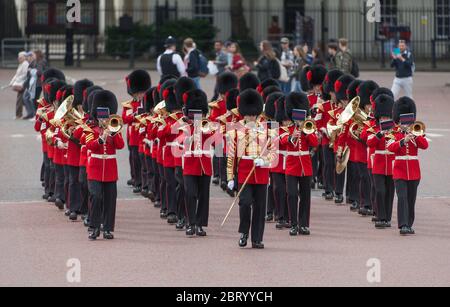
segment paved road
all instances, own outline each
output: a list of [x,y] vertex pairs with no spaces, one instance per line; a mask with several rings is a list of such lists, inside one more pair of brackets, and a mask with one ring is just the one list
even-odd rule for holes
[[[312,219],[312,237],[289,238],[287,231],[276,231],[273,224],[268,224],[265,239],[266,247],[265,251],[243,250],[237,249],[237,211],[234,211],[229,223],[222,229],[218,226],[232,200],[213,187],[212,192],[211,215],[207,239],[188,239],[159,219],[158,212],[147,202],[134,196],[124,183],[129,175],[125,151],[119,155],[120,182],[116,240],[112,242],[88,242],[86,233],[80,223],[70,223],[52,206],[38,201],[42,192],[39,186],[40,146],[30,122],[14,121],[14,94],[8,90],[0,91],[0,250],[0,285],[71,285],[66,281],[67,259],[77,258],[81,261],[82,285],[96,286],[101,285],[208,286],[273,286],[330,285],[368,286],[366,275],[369,268],[365,265],[370,258],[381,260],[381,285],[450,285],[450,190],[449,147],[450,128],[448,99],[450,92],[444,85],[450,82],[449,74],[420,73],[415,77],[415,93],[419,108],[419,118],[427,124],[432,147],[421,156],[424,179],[421,184],[416,226],[417,236],[409,238],[400,238],[396,230],[376,231],[368,220],[351,214],[347,207],[337,207],[323,201],[314,192]],[[114,91],[122,101],[128,98],[122,80],[128,71],[68,71],[67,75],[74,79],[88,77],[106,88]],[[391,82],[391,73],[371,73],[361,75],[388,87]],[[14,71],[0,69],[0,85],[5,84]],[[205,79],[204,86],[211,93],[213,81]]]

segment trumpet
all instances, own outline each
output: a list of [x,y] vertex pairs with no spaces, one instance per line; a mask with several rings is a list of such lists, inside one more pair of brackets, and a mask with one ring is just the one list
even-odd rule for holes
[[122,117],[118,115],[111,115],[109,119],[106,121],[105,125],[105,129],[109,131],[112,134],[116,134],[120,132],[123,128],[124,125]]
[[425,135],[426,127],[424,123],[420,121],[417,121],[415,122],[407,128],[407,132],[417,137]]
[[317,130],[317,126],[314,120],[310,119],[306,119],[301,125],[298,125],[299,130],[301,130],[304,134],[309,135],[315,133]]

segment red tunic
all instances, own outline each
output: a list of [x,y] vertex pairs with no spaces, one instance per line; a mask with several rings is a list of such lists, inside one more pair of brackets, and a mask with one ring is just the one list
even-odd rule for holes
[[99,137],[103,132],[103,128],[95,127],[92,132],[86,135],[87,148],[90,152],[90,156],[88,162],[88,180],[103,182],[114,182],[118,180],[118,172],[116,154],[116,150],[124,149],[124,141],[121,134],[119,133],[112,137],[108,137],[104,144],[99,143]]
[[373,128],[373,132],[369,132],[367,139],[367,144],[369,148],[373,153],[371,161],[372,167],[372,173],[379,175],[392,176],[393,170],[392,170],[395,154],[387,150],[387,144],[390,139],[383,136],[378,139],[377,134],[382,130],[377,126]]
[[129,104],[133,107],[131,108],[124,106],[122,114],[122,117],[125,125],[129,125],[127,127],[127,134],[128,144],[131,146],[139,146],[139,130],[136,126],[140,123],[138,122],[137,122],[135,117],[138,111],[138,110],[141,106],[141,102],[137,101],[133,101]]
[[[212,176],[213,172],[212,160],[213,150],[213,143],[211,139],[213,136],[213,132],[206,133],[199,131],[194,131],[194,126],[191,124],[188,128],[189,134],[185,134],[182,142],[180,137],[178,141],[183,143],[185,147],[184,148],[182,160],[183,175],[188,176]],[[197,141],[197,134],[202,139]],[[189,139],[185,138],[189,135]]]
[[406,181],[420,180],[421,178],[420,164],[418,158],[418,149],[426,150],[429,145],[427,140],[424,135],[417,137],[404,145],[402,140],[404,139],[405,135],[401,132],[397,132],[393,134],[395,138],[388,143],[387,149],[391,152],[395,153],[395,158],[393,166],[393,179],[408,180]]
[[166,120],[166,126],[165,126],[158,130],[157,136],[160,139],[161,145],[164,144],[162,151],[162,158],[163,166],[167,168],[175,168],[175,159],[174,152],[176,152],[181,145],[176,141],[178,134],[177,125],[178,127],[178,120],[183,116],[181,112],[177,112],[170,115]]
[[59,165],[66,165],[67,161],[67,149],[65,148],[58,148],[58,141],[62,142],[66,148],[68,140],[62,133],[60,127],[56,127],[54,136],[52,140],[53,145],[54,143],[54,148],[53,163]]
[[285,174],[286,170],[286,164],[288,151],[288,146],[285,144],[281,144],[281,140],[285,137],[290,135],[290,133],[289,128],[285,127],[280,127],[279,130],[279,136],[274,142],[275,148],[278,148],[277,153],[277,157],[278,158],[273,161],[272,160],[270,172],[273,173]]
[[303,132],[301,136],[295,143],[291,143],[290,137],[294,132],[296,128],[294,125],[289,127],[289,135],[285,135],[281,140],[280,144],[286,146],[288,152],[286,160],[286,175],[291,176],[301,177],[312,176],[313,171],[310,152],[310,148],[316,147],[319,145],[317,136],[313,133],[314,134],[305,135]]
[[219,101],[218,101],[216,106],[212,108],[210,113],[209,120],[213,122],[217,122],[217,118],[223,115],[227,112],[226,103],[227,102],[223,99]]

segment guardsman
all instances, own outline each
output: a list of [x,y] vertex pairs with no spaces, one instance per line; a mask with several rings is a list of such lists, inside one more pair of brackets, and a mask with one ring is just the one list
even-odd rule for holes
[[237,101],[239,113],[244,119],[235,125],[234,129],[228,129],[227,134],[228,142],[227,165],[228,189],[234,190],[236,169],[237,173],[239,189],[242,190],[239,200],[239,210],[240,220],[239,231],[241,235],[239,242],[239,247],[246,247],[251,227],[251,234],[252,248],[260,249],[264,248],[263,238],[265,223],[266,204],[267,186],[269,182],[269,168],[270,164],[268,126],[257,119],[263,113],[263,100],[260,94],[254,89],[247,89],[240,94]]
[[65,173],[64,169],[67,144],[65,139],[60,132],[62,123],[55,121],[54,116],[55,113],[62,101],[59,101],[57,95],[59,89],[65,87],[65,82],[57,80],[48,83],[49,89],[49,99],[54,106],[53,116],[48,116],[49,120],[50,126],[47,130],[47,134],[49,142],[50,148],[52,148],[52,162],[54,167],[55,177],[55,188],[54,192],[55,204],[58,209],[63,210],[66,202],[65,194]]
[[[185,194],[185,184],[183,174],[183,159],[181,154],[177,154],[174,158],[175,164],[175,175],[177,183],[176,193],[177,195],[177,211],[178,221],[176,225],[176,230],[183,230],[186,225],[186,206],[187,200]],[[178,104],[185,106],[184,97],[186,93],[193,90],[197,88],[196,84],[191,78],[185,77],[180,77],[177,81],[174,86],[175,96]],[[182,142],[182,138],[180,138],[180,151],[182,152],[183,147]],[[184,132],[180,130],[177,136],[181,137]]]
[[183,168],[184,183],[186,190],[186,201],[187,225],[186,235],[191,236],[196,235],[201,237],[206,236],[206,231],[202,228],[208,226],[211,177],[213,173],[212,166],[213,148],[216,126],[206,119],[208,114],[208,104],[206,94],[200,90],[191,90],[184,95],[184,120],[187,124],[182,127],[184,135]]
[[420,164],[418,158],[418,149],[424,150],[428,149],[429,144],[424,133],[425,127],[420,123],[415,123],[416,114],[416,107],[415,103],[411,98],[403,97],[394,103],[393,112],[393,118],[396,123],[400,125],[400,129],[393,134],[394,139],[389,142],[387,149],[391,152],[395,153],[395,159],[393,167],[393,175],[398,201],[398,207],[397,211],[398,219],[398,225],[401,235],[406,235],[415,234],[413,227],[415,216],[415,206],[417,191],[421,177]]
[[122,118],[127,127],[127,139],[130,152],[130,165],[134,189],[133,193],[141,193],[142,185],[142,178],[141,165],[139,155],[139,131],[137,128],[139,123],[136,119],[140,110],[144,109],[142,100],[146,92],[151,86],[151,81],[150,76],[145,70],[135,70],[126,77],[127,87],[128,93],[132,96],[132,100],[129,101],[122,104],[123,108]]
[[377,124],[373,129],[372,133],[368,133],[367,144],[373,153],[372,160],[372,173],[376,196],[376,215],[375,228],[380,229],[391,227],[391,222],[395,187],[392,175],[392,165],[395,157],[394,153],[387,150],[387,144],[392,138],[391,132],[395,127],[392,118],[392,114],[394,102],[393,96],[382,94],[376,98],[373,108],[374,114]]
[[[70,214],[69,219],[74,221],[77,220],[78,214],[81,213],[81,185],[79,180],[80,176],[80,152],[81,148],[80,143],[80,137],[83,130],[82,125],[73,124],[70,129],[70,138],[68,139],[67,160],[67,166],[69,174],[69,187],[68,191],[70,208]],[[82,116],[83,124],[85,119],[83,107],[84,93],[86,89],[94,85],[92,81],[85,79],[75,82],[73,91],[74,99],[71,107],[78,112],[78,114]]]
[[344,201],[344,188],[346,175],[346,171],[338,173],[336,167],[340,161],[342,163],[344,149],[346,149],[339,145],[338,136],[342,127],[339,126],[338,121],[342,112],[343,112],[349,101],[348,100],[347,90],[349,85],[355,80],[351,75],[343,75],[334,83],[336,100],[337,101],[336,108],[329,112],[330,116],[330,120],[328,124],[335,129],[331,134],[331,136],[328,132],[330,139],[330,146],[332,146],[336,161],[335,162],[335,166],[333,171],[335,172],[335,187],[334,191],[336,204],[342,204]]
[[330,96],[330,100],[324,102],[320,110],[320,127],[319,129],[322,134],[321,138],[322,140],[321,144],[322,148],[324,165],[324,184],[325,192],[323,196],[327,200],[333,200],[335,187],[335,158],[333,146],[330,142],[330,137],[327,130],[327,125],[331,118],[330,113],[337,108],[337,100],[334,87],[335,82],[344,74],[339,70],[330,70],[326,75],[323,84],[323,93]]
[[285,96],[280,93],[274,93],[269,96],[266,105],[266,114],[267,112],[267,107],[273,100],[274,110],[274,118],[278,125],[278,139],[274,139],[274,145],[277,150],[278,159],[277,159],[272,163],[270,171],[271,181],[273,185],[273,193],[277,209],[277,220],[276,229],[284,229],[290,227],[290,223],[289,210],[287,196],[286,179],[287,145],[285,144],[281,144],[280,140],[284,137],[289,134],[289,127],[291,123],[290,119],[287,116],[285,106]]
[[83,125],[75,130],[73,135],[75,139],[80,139],[80,159],[79,163],[80,167],[80,172],[79,177],[81,193],[81,213],[83,222],[85,227],[89,227],[89,218],[91,211],[91,202],[89,192],[87,174],[87,165],[89,153],[86,144],[86,136],[93,132],[92,128],[96,125],[91,115],[93,98],[97,92],[103,90],[100,86],[92,86],[84,90],[83,109],[85,116],[83,121]]
[[116,208],[118,171],[117,166],[116,151],[124,148],[125,144],[120,131],[113,130],[114,126],[110,121],[110,115],[117,114],[118,105],[117,100],[114,94],[108,91],[99,91],[93,96],[92,116],[96,123],[91,132],[86,135],[86,145],[90,153],[88,164],[88,170],[89,190],[92,201],[92,211],[90,220],[90,224],[92,231],[89,236],[89,240],[96,240],[100,235],[100,226],[103,225],[103,238],[109,240],[114,239],[115,222]]
[[181,144],[177,140],[178,132],[176,129],[176,124],[183,116],[182,111],[183,105],[178,103],[174,92],[175,80],[173,84],[167,87],[165,87],[162,93],[165,103],[166,110],[169,114],[165,120],[165,125],[158,128],[157,136],[162,144],[164,144],[162,150],[162,159],[166,184],[167,216],[167,222],[170,224],[175,224],[178,222],[177,213],[178,211],[177,194],[173,192],[176,191],[177,186],[177,182],[175,174],[175,157],[174,152],[178,152]]
[[297,234],[306,235],[310,235],[310,217],[312,167],[310,149],[318,146],[318,139],[316,135],[316,129],[313,127],[308,127],[307,123],[309,112],[309,102],[307,96],[302,93],[291,93],[286,98],[285,102],[286,114],[291,122],[289,126],[289,133],[283,136],[280,141],[282,145],[287,147],[286,168],[286,183],[290,213],[291,226],[290,235],[295,237]]
[[242,94],[243,90],[244,91],[248,89],[252,89],[256,90],[260,85],[260,83],[261,83],[259,79],[255,74],[251,73],[245,73],[239,80],[238,84],[238,88]]

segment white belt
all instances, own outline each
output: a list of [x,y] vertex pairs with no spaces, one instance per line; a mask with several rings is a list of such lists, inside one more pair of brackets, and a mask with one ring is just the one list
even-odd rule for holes
[[258,158],[258,156],[243,156],[239,159],[246,160],[254,160]]
[[196,150],[194,151],[190,151],[185,153],[185,156],[190,156],[195,155],[193,156],[206,155],[211,155],[212,157],[213,153],[212,151],[202,150]]
[[376,149],[375,154],[386,155],[393,155],[394,153],[387,150],[377,150]]
[[116,155],[109,155],[103,154],[105,155],[95,154],[91,154],[90,157],[93,158],[105,160],[114,159],[116,158]]
[[167,141],[166,146],[175,147],[181,146],[182,145],[177,142],[168,142]]
[[418,160],[418,157],[416,156],[410,156],[406,155],[408,156],[398,156],[394,159],[397,160]]
[[287,156],[297,156],[295,157],[301,156],[305,156],[310,155],[310,152],[308,151],[299,151],[297,152],[289,152],[288,151]]
[[276,151],[276,153],[281,155],[286,156],[288,155],[288,151],[278,151],[280,150]]

